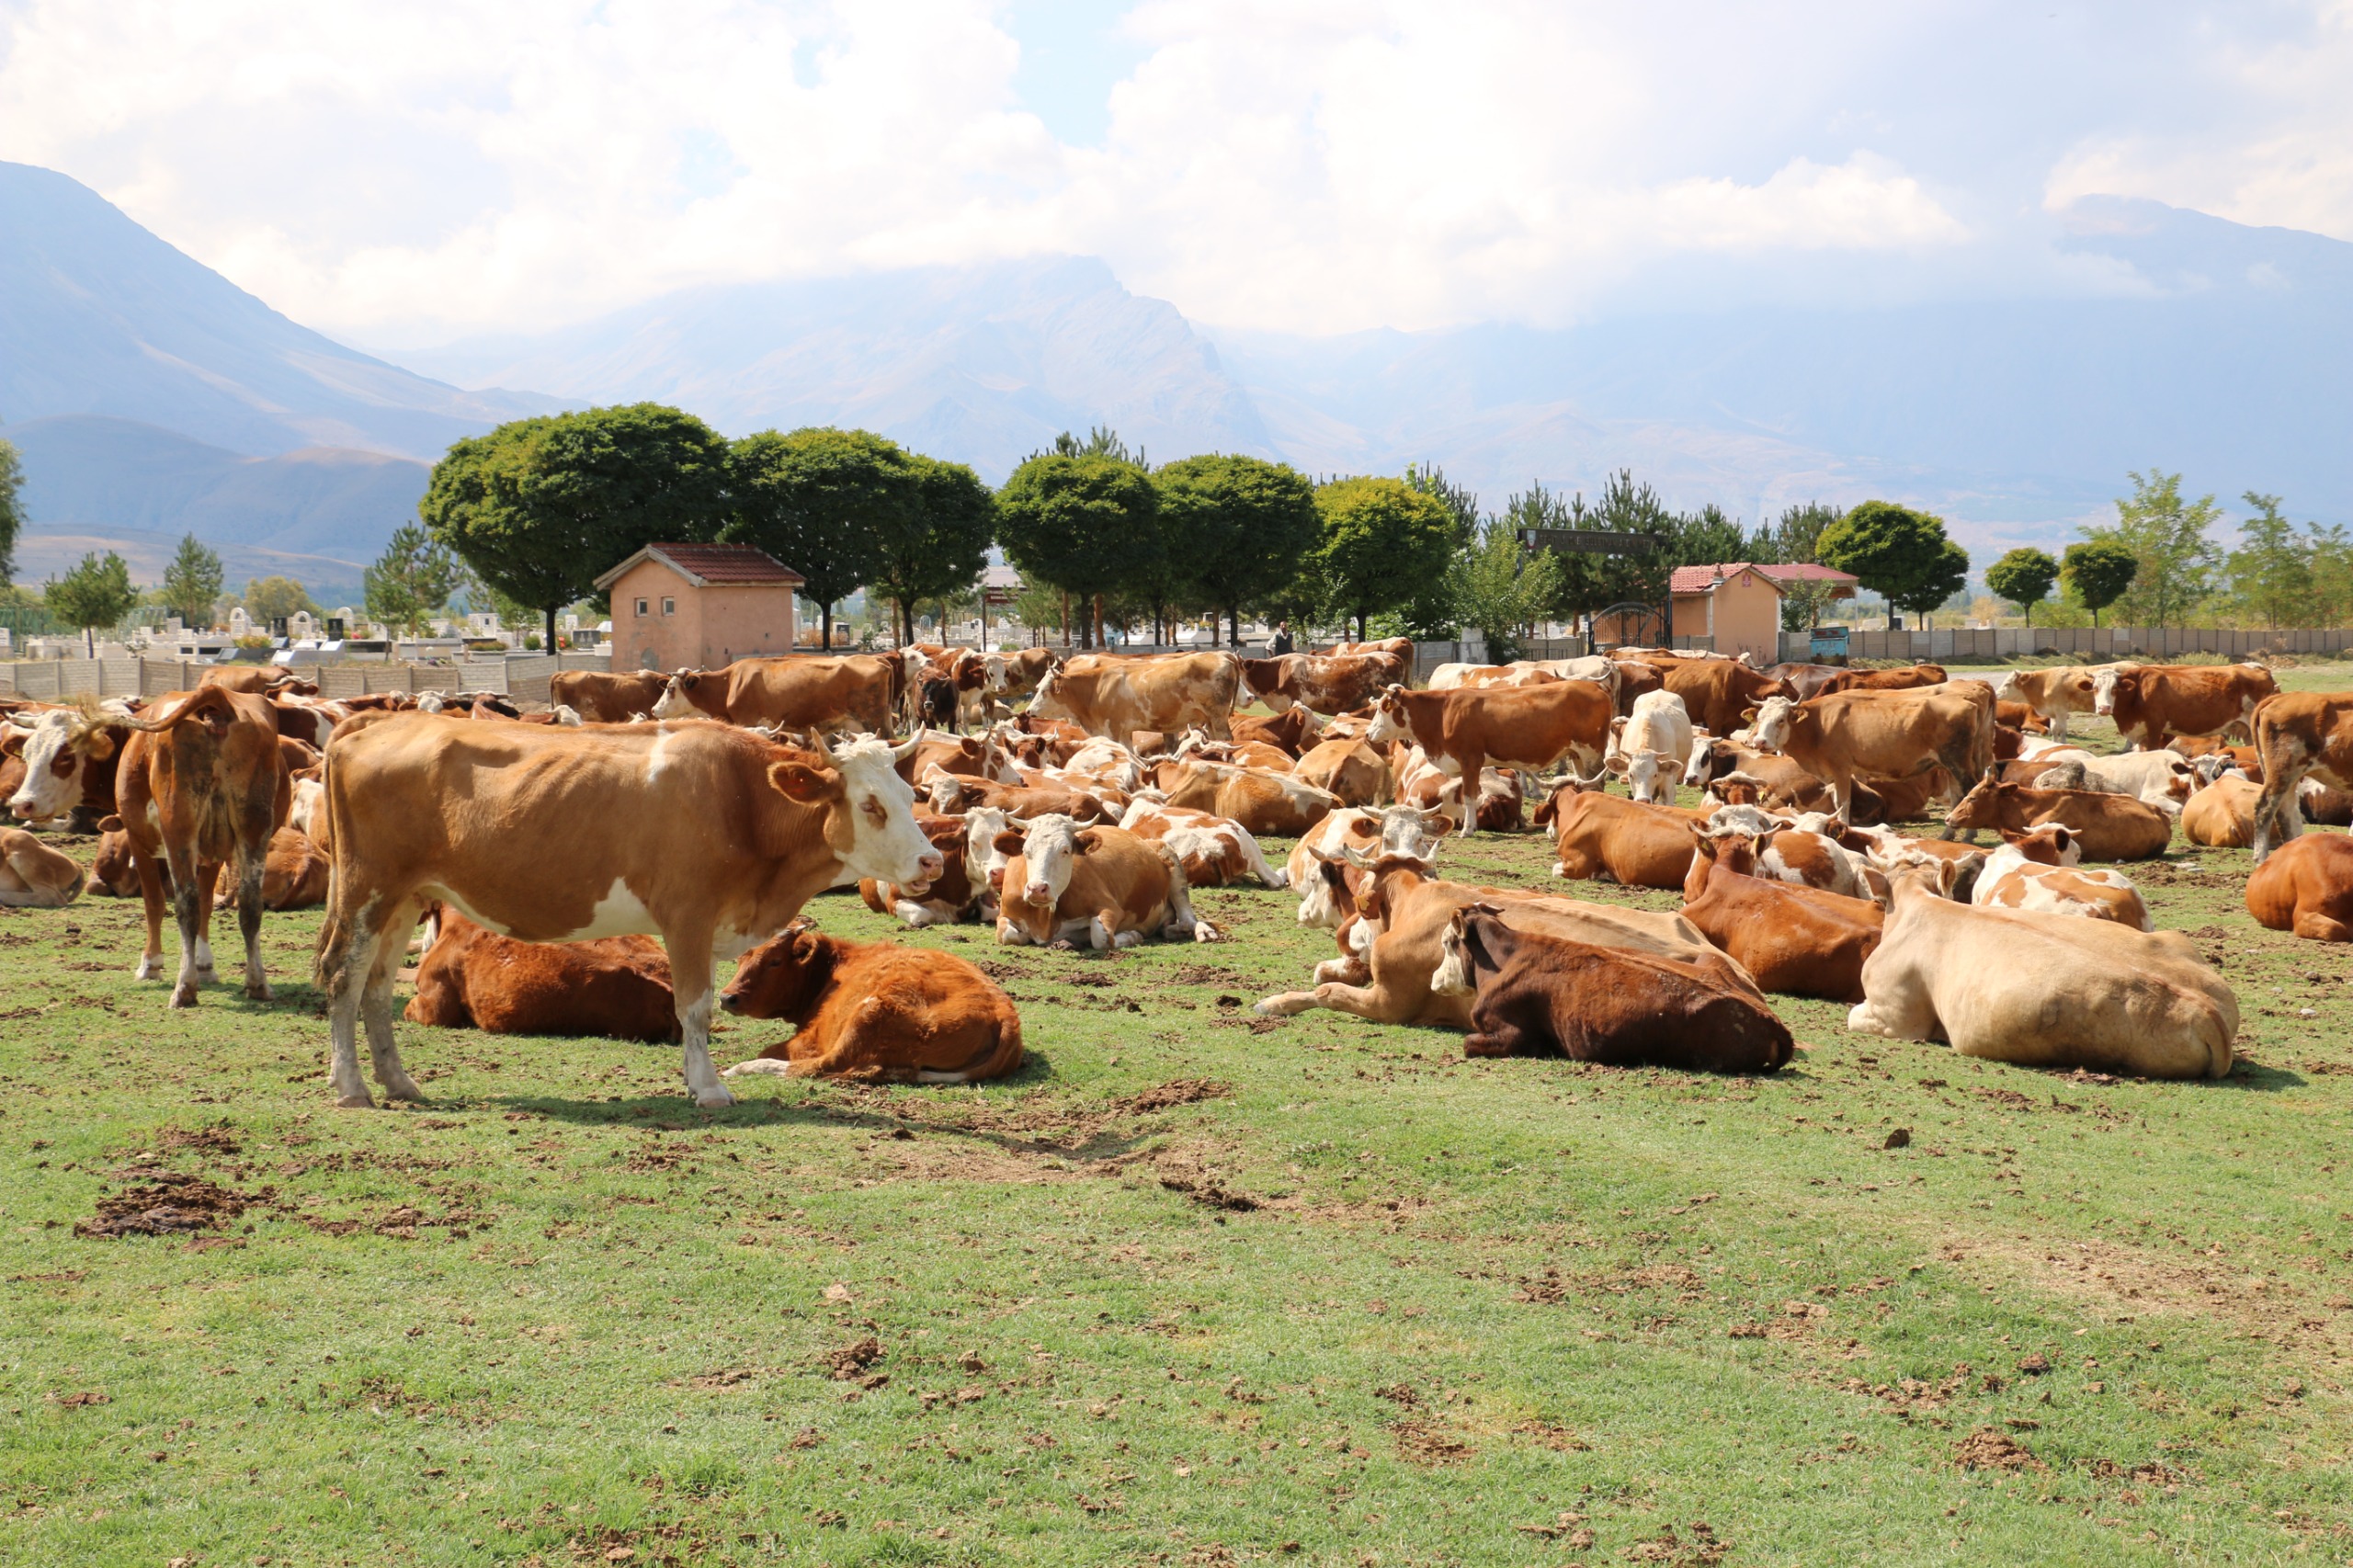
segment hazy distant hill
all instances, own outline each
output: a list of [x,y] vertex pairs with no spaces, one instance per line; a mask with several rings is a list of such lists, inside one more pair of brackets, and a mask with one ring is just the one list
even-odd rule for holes
[[1168,303],[1130,294],[1100,260],[1067,257],[688,290],[554,333],[403,354],[414,372],[342,347],[285,319],[61,175],[0,164],[0,416],[27,453],[33,528],[27,562],[117,536],[143,552],[182,530],[341,583],[413,512],[430,461],[455,436],[549,407],[651,398],[688,407],[728,434],[820,423],[866,426],[997,478],[1058,431],[1108,424],[1158,461],[1211,449],[1279,455],[1312,472],[1398,472],[1409,461],[1436,461],[1494,505],[1531,479],[1593,493],[1611,470],[1630,466],[1680,506],[1713,501],[1749,519],[1802,499],[1907,498],[1945,511],[1980,557],[2012,541],[2060,539],[2119,492],[2128,468],[2182,469],[2193,492],[2277,491],[2295,517],[2353,521],[2353,246],[2317,235],[2243,226],[2146,202],[2094,199],[2051,222],[2050,242],[2109,280],[2101,293],[1831,311],[1745,306],[1612,319],[1555,332],[1505,324],[1318,339],[1198,328]]
[[864,426],[932,454],[972,463],[993,482],[1061,430],[1108,425],[1157,460],[1210,449],[1273,455],[1276,445],[1257,410],[1222,369],[1217,353],[1171,304],[1130,294],[1099,259],[1051,257],[963,269],[926,269],[850,278],[709,288],[682,292],[547,336],[473,341],[401,357],[425,371],[465,383],[526,385],[584,403],[654,398],[693,410],[730,435],[816,424]]
[[415,518],[430,467],[414,460],[346,449],[308,449],[265,457],[244,457],[152,426],[99,417],[59,417],[0,428],[23,454],[28,476],[26,500],[38,532],[98,536],[112,528],[170,535],[191,531],[210,542],[348,563],[350,579],[379,552],[392,530]]
[[556,403],[532,395],[463,392],[341,346],[292,322],[151,233],[78,182],[44,169],[0,162],[0,419],[26,459],[30,535],[20,551],[20,574],[34,577],[89,548],[119,547],[138,564],[186,530],[229,548],[233,562],[324,581],[351,582],[393,528],[413,518],[430,460],[456,437]]
[[348,447],[430,460],[457,437],[548,403],[542,399],[460,391],[350,349],[294,323],[146,231],[88,188],[62,175],[25,165],[0,163],[0,417],[15,424],[60,415],[93,415],[149,424],[241,454],[266,455],[312,447]]
[[2353,244],[2284,229],[2254,229],[2149,202],[2106,199],[2080,203],[2064,217],[2062,247],[2104,259],[2132,291],[2067,299],[2002,299],[1844,312],[1751,309],[1615,320],[1556,332],[1493,324],[1428,334],[1371,333],[1328,340],[1222,332],[1211,335],[1292,460],[1320,469],[1394,471],[1409,460],[1434,460],[1485,491],[1518,487],[1533,477],[1594,490],[1609,469],[1629,464],[1683,505],[1711,498],[1752,518],[1793,500],[1900,494],[1938,506],[1986,539],[2048,537],[2124,488],[2126,470],[2162,466],[2232,500],[2247,488],[2284,494],[2293,514],[2353,520]]

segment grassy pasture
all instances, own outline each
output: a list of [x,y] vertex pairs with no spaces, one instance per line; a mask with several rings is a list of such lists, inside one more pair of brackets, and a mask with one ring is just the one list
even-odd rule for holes
[[[1789,1071],[1753,1081],[1461,1060],[1455,1038],[1319,1014],[1260,1021],[1246,1004],[1299,983],[1330,942],[1294,925],[1292,895],[1250,889],[1197,895],[1230,941],[1098,957],[999,949],[978,928],[905,933],[837,894],[811,906],[828,930],[935,945],[987,965],[1021,1002],[1033,1062],[991,1088],[861,1090],[754,1079],[733,1110],[703,1114],[680,1096],[673,1049],[400,1028],[431,1106],[364,1115],[331,1109],[322,1071],[325,1024],[307,975],[316,914],[268,917],[276,1004],[213,987],[191,1014],[135,982],[136,903],[0,915],[0,1560],[26,1563],[1530,1563],[2342,1562],[2353,1557],[2347,1355],[2353,1347],[2353,980],[2343,952],[2256,928],[2240,904],[2245,853],[2177,850],[2135,872],[2162,924],[2192,932],[2240,991],[2247,1062],[2220,1084],[2160,1085],[2034,1074],[1845,1032],[1838,1006],[1777,999],[1805,1049]],[[74,1226],[164,1173],[202,1178],[244,1207],[204,1238],[85,1239]],[[1449,876],[1543,883],[1550,845],[1533,835],[1448,846]],[[723,1060],[753,1053],[779,1026],[737,1023],[715,1043]],[[1672,908],[1675,895],[1579,884],[1580,895]],[[2323,665],[2290,685],[2353,686]]]

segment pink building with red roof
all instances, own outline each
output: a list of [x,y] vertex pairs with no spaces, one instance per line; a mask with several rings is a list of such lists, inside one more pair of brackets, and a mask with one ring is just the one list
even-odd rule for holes
[[739,545],[659,543],[647,545],[595,580],[597,587],[610,593],[613,670],[717,668],[739,657],[784,655],[795,651],[795,591],[805,583],[802,576],[756,548]]
[[1671,573],[1672,635],[1677,638],[1707,639],[1714,651],[1730,654],[1747,653],[1761,665],[1779,662],[1780,603],[1788,587],[1800,582],[1830,584],[1833,597],[1852,597],[1858,582],[1854,576],[1817,564],[1770,564],[1735,562],[1681,566]]

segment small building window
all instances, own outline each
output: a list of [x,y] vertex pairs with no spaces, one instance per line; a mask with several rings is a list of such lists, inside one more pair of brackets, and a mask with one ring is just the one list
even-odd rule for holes
[[641,597],[635,602],[635,614],[641,618],[648,615],[648,600]]
[[662,601],[663,612],[665,616],[674,615],[676,611],[676,599],[669,597],[665,597]]

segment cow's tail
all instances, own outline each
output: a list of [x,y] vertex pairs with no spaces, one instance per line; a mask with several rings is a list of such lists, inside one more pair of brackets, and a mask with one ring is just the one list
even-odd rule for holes
[[340,954],[349,944],[349,933],[345,929],[339,891],[345,875],[342,866],[343,855],[338,846],[346,843],[345,824],[338,820],[333,763],[335,749],[331,742],[321,761],[322,799],[318,816],[324,826],[329,871],[325,917],[322,925],[313,955],[313,984],[323,992],[327,990],[331,977],[328,971],[330,953]]

